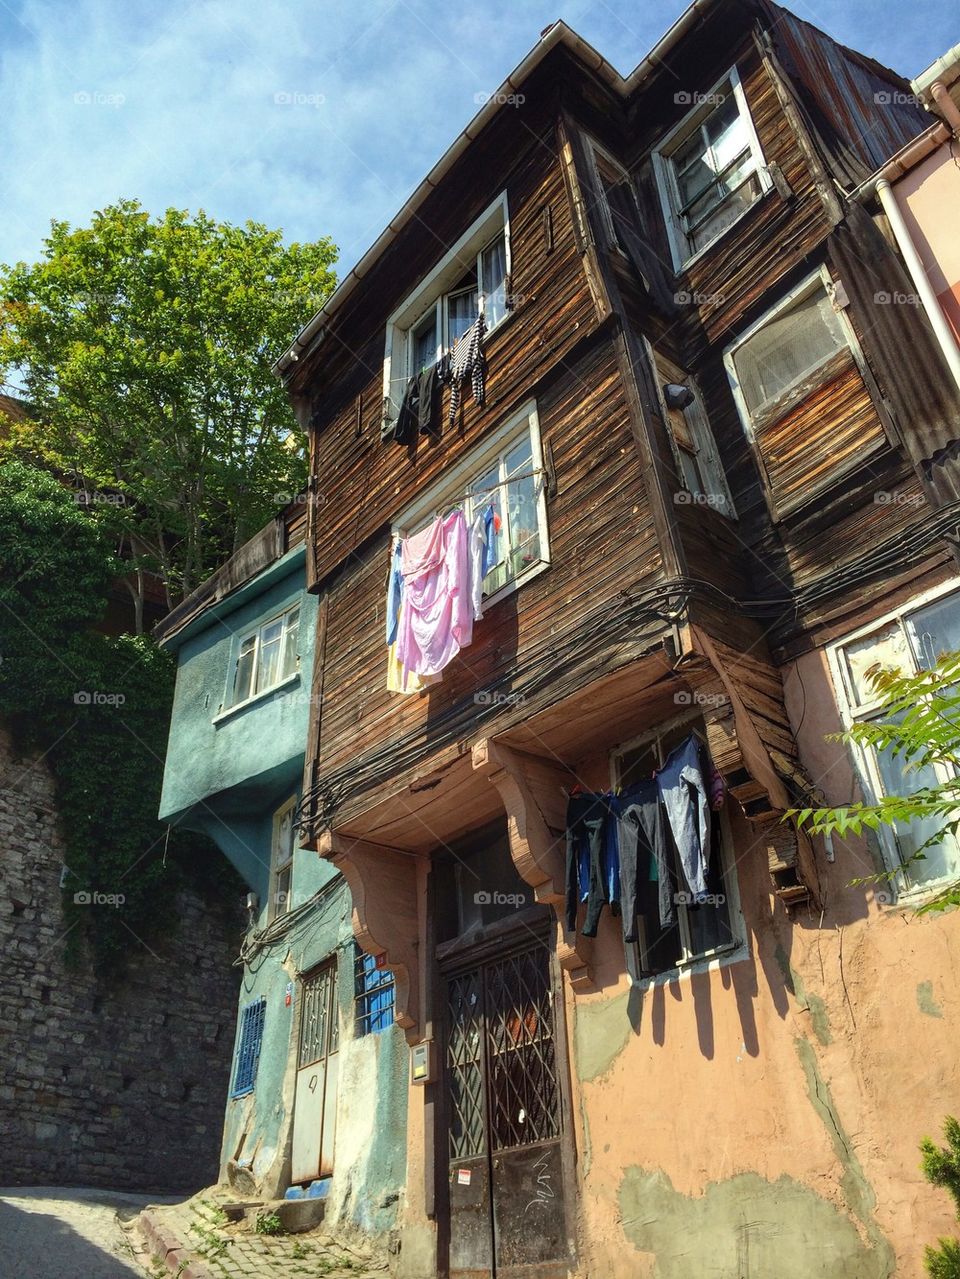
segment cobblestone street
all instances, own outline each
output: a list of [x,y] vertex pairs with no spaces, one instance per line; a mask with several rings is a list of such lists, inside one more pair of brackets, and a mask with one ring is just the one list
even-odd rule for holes
[[142,1278],[143,1272],[135,1257],[129,1234],[124,1230],[121,1221],[132,1219],[148,1200],[144,1197],[76,1189],[18,1187],[0,1190],[0,1278],[5,1279],[129,1279],[130,1275]]
[[387,1267],[365,1252],[331,1236],[321,1226],[305,1233],[269,1235],[255,1233],[249,1222],[227,1222],[212,1191],[184,1202],[149,1208],[138,1220],[137,1233],[145,1241],[151,1257],[141,1257],[151,1279],[163,1279],[167,1275],[182,1275],[184,1279],[374,1279],[384,1279]]

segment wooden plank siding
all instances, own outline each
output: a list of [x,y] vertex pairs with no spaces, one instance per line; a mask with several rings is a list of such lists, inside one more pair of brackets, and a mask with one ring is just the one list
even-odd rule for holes
[[[377,748],[412,734],[424,756],[429,756],[438,725],[460,711],[466,734],[476,710],[475,694],[505,696],[504,717],[517,716],[517,704],[508,696],[549,659],[550,651],[587,612],[657,582],[661,566],[657,540],[645,496],[640,461],[634,446],[627,402],[614,353],[600,340],[575,364],[561,369],[537,399],[543,442],[552,450],[557,492],[548,502],[550,567],[495,604],[475,626],[474,640],[444,672],[442,682],[421,695],[405,696],[386,692],[385,588],[389,551],[388,533],[374,540],[365,561],[351,566],[325,595],[327,618],[323,725],[316,773],[318,780]],[[486,723],[483,733],[497,732],[496,720]],[[523,703],[521,715],[531,712],[532,704]]]

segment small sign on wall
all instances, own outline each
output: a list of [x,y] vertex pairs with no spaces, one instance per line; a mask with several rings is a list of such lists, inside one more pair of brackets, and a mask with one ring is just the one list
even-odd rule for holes
[[467,1186],[471,1185],[472,1171],[473,1170],[465,1168],[459,1168],[457,1174],[457,1184]]
[[288,982],[285,989],[285,998],[284,1000],[285,1006],[290,1007],[293,1001],[293,996],[294,986],[293,982]]

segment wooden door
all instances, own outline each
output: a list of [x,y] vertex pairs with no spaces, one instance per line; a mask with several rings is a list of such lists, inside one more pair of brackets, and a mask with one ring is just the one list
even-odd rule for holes
[[339,1039],[336,964],[334,960],[301,981],[301,1011],[293,1126],[291,1183],[297,1184],[332,1174],[338,1086]]
[[564,1194],[562,1113],[549,949],[539,942],[453,975],[447,981],[446,1080],[449,1124],[450,1279],[495,1276],[500,1279],[557,1279],[568,1274],[570,1256]]

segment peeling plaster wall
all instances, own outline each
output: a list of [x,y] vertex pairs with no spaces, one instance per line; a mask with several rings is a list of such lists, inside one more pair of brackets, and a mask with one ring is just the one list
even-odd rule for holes
[[[960,1112],[960,1074],[955,1063],[960,1014],[960,913],[919,918],[907,911],[878,908],[870,891],[846,887],[871,855],[862,845],[837,843],[837,862],[829,867],[817,850],[825,898],[825,914],[811,910],[790,917],[772,896],[764,849],[732,803],[730,814],[748,958],[632,988],[625,974],[619,921],[605,914],[595,946],[594,988],[566,995],[577,1150],[581,1274],[613,1279],[768,1276],[791,1279],[817,1274],[862,1279],[921,1274],[923,1245],[957,1232],[948,1197],[923,1181],[918,1146],[923,1135],[939,1136],[944,1114]],[[850,798],[853,777],[842,746],[822,739],[838,727],[821,657],[804,658],[806,709],[800,738],[809,771],[829,779],[831,802]],[[577,773],[597,788],[609,784],[608,759],[587,762]]]
[[[398,1201],[405,1181],[406,1097],[406,1045],[399,1027],[357,1037],[354,1022],[354,958],[350,892],[342,881],[284,938],[267,949],[245,969],[239,1007],[262,995],[266,1000],[263,1040],[253,1094],[227,1101],[220,1175],[226,1180],[229,1160],[237,1159],[253,1173],[259,1195],[280,1198],[289,1184],[301,990],[295,979],[336,953],[338,966],[339,1050],[340,1056],[334,1166],[325,1219],[329,1224],[371,1236],[383,1236],[395,1226]],[[308,851],[298,850],[294,874],[294,892],[299,900],[307,897],[335,874],[332,867]],[[286,987],[294,982],[292,1004],[285,1003]]]

